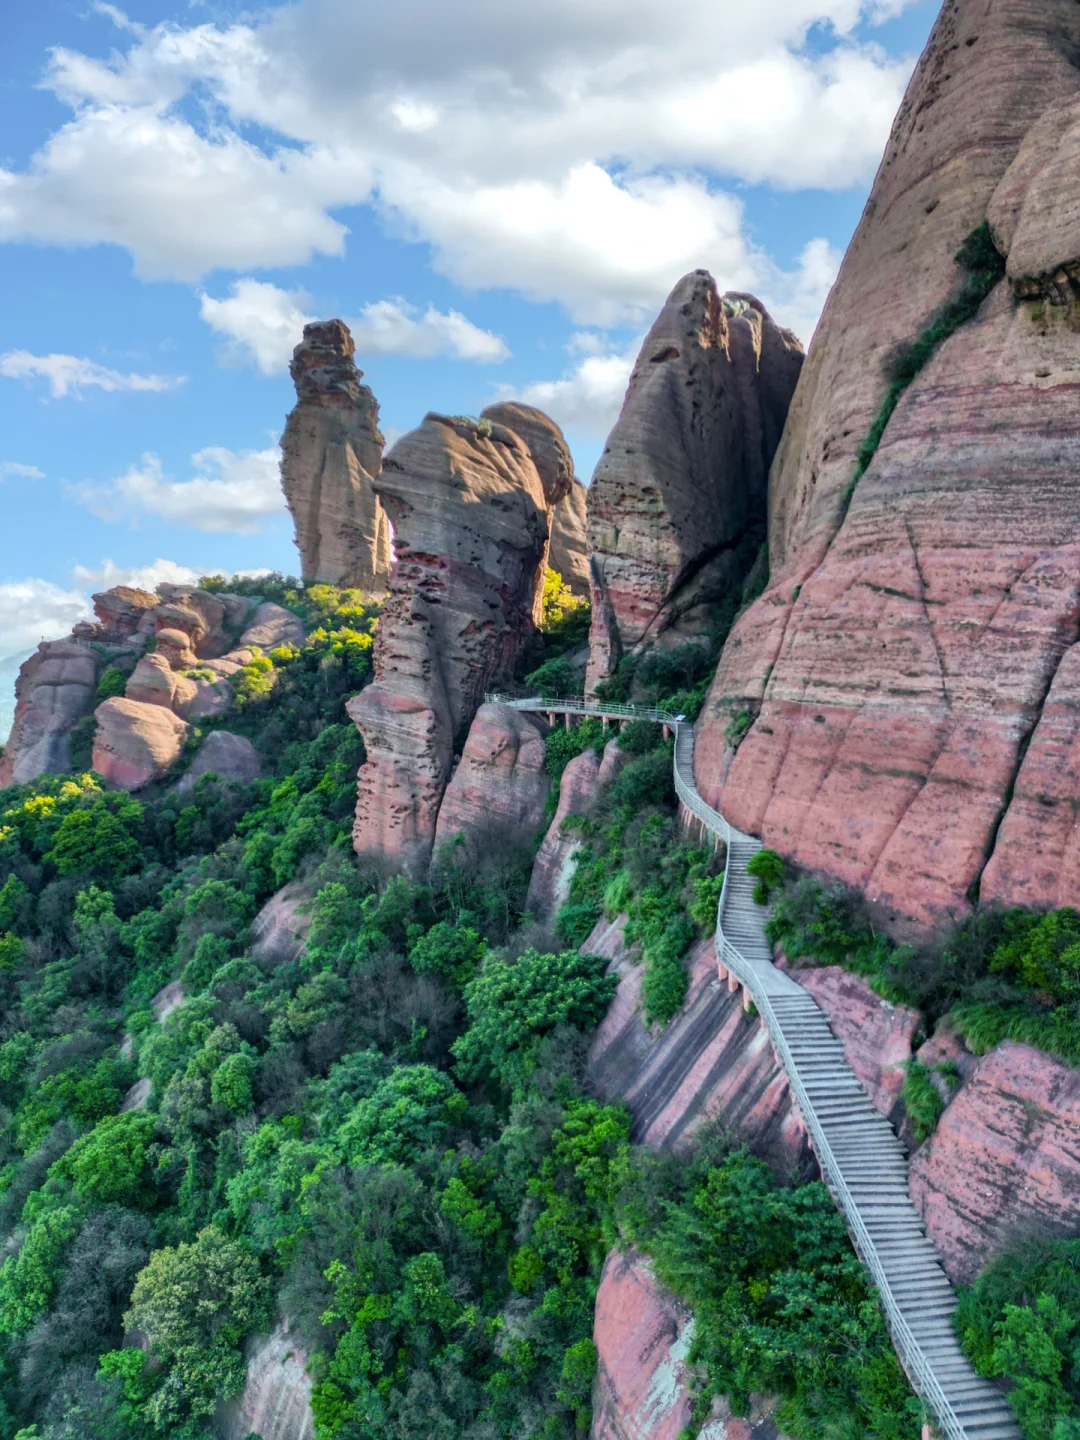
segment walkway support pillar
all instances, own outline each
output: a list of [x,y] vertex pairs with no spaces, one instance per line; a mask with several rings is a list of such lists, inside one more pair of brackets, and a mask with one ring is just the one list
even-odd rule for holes
[[735,993],[739,988],[739,982],[735,975],[729,972],[727,977],[728,989],[730,993]]
[[662,727],[663,739],[666,741],[670,739],[670,726],[665,723]]

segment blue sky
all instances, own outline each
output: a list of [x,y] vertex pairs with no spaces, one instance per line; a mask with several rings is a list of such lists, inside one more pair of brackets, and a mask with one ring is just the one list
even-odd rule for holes
[[287,5],[135,0],[123,8],[90,0],[6,0],[0,36],[0,660],[68,629],[95,587],[216,570],[296,566],[276,484],[276,441],[293,398],[286,361],[305,318],[343,315],[355,328],[359,361],[380,402],[388,438],[411,428],[428,409],[472,414],[503,394],[523,395],[562,421],[586,479],[617,409],[636,343],[676,278],[705,264],[724,288],[755,290],[782,321],[808,337],[860,212],[902,90],[938,8],[930,0],[489,0],[297,0]]

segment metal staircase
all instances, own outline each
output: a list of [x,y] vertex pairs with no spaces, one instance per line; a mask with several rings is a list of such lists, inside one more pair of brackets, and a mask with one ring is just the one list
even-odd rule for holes
[[652,707],[591,702],[586,700],[490,695],[487,700],[545,714],[597,716],[608,720],[643,719],[666,725],[675,733],[674,780],[681,803],[727,847],[727,861],[717,917],[716,946],[720,966],[742,985],[761,1015],[807,1128],[823,1176],[844,1217],[853,1242],[879,1293],[892,1339],[913,1386],[948,1440],[1021,1440],[1008,1400],[992,1383],[978,1376],[960,1349],[952,1321],[957,1299],[909,1194],[907,1157],[892,1127],[870,1101],[816,1002],[790,975],[772,965],[772,948],[764,929],[767,912],[753,900],[754,883],[746,864],[761,846],[758,840],[737,830],[701,799],[694,782],[694,729],[680,717]]

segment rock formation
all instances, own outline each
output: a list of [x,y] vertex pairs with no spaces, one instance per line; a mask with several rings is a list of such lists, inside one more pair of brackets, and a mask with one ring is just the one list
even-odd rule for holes
[[224,1407],[222,1434],[229,1440],[249,1440],[253,1435],[260,1440],[314,1440],[314,1419],[311,1407],[312,1380],[307,1371],[308,1356],[290,1335],[286,1325],[280,1325],[250,1355],[245,1386],[241,1396]]
[[489,406],[480,417],[510,428],[526,442],[541,479],[548,504],[553,507],[548,566],[562,576],[564,582],[576,596],[588,597],[590,591],[588,543],[586,533],[586,488],[575,476],[572,456],[560,426],[543,412],[522,402],[508,401]]
[[206,774],[216,774],[220,779],[248,785],[261,777],[262,762],[252,742],[246,737],[223,730],[217,730],[210,733],[202,743],[189,769],[181,780],[178,789],[182,794],[193,790],[199,779]]
[[586,1070],[586,1088],[606,1102],[624,1100],[632,1114],[632,1142],[660,1149],[684,1149],[702,1124],[721,1117],[725,1125],[742,1133],[754,1150],[787,1168],[812,1166],[805,1131],[763,1025],[743,1012],[739,995],[730,993],[718,979],[713,941],[699,942],[687,959],[691,982],[683,1009],[658,1035],[647,1030],[641,1018],[639,1000],[644,968],[630,957],[622,939],[623,918],[611,924],[600,922],[581,950],[609,958],[620,982],[614,1000],[594,1036]]
[[592,621],[588,683],[589,690],[613,671],[621,656],[658,641],[669,643],[706,630],[710,606],[737,593],[765,535],[767,478],[802,362],[802,350],[792,334],[778,328],[755,298],[737,295],[719,296],[713,276],[700,269],[684,277],[673,290],[646,339],[631,376],[622,411],[598,463],[588,497],[588,543],[592,558]]
[[552,523],[549,567],[561,575],[564,582],[578,598],[589,598],[591,593],[588,539],[587,534],[587,503],[588,489],[576,478],[567,496],[556,505]]
[[[647,1257],[634,1250],[609,1253],[602,1272],[595,1307],[594,1340],[599,1356],[593,1395],[593,1419],[589,1440],[677,1440],[690,1426],[694,1408],[691,1393],[694,1377],[687,1360],[693,1333],[694,1317],[657,1282]],[[711,1417],[697,1433],[697,1440],[776,1440],[779,1431],[769,1411],[756,1404],[749,1419],[733,1416],[725,1397],[714,1397]]]
[[376,489],[394,527],[397,561],[374,648],[375,681],[349,702],[348,711],[363,734],[367,758],[359,773],[355,845],[359,853],[379,855],[406,870],[421,870],[430,856],[438,813],[456,749],[463,745],[486,688],[495,676],[511,669],[538,622],[550,525],[550,502],[528,446],[518,434],[491,420],[471,421],[428,415],[420,427],[401,439],[386,458]]
[[[698,728],[697,787],[734,822],[805,866],[861,887],[896,927],[926,929],[964,910],[974,895],[1043,905],[1076,891],[1075,791],[1067,777],[1076,725],[1072,678],[1080,610],[1080,414],[1074,402],[1080,356],[1069,275],[1075,229],[1075,190],[1054,180],[1072,153],[1074,108],[1080,96],[1080,9],[1070,0],[949,0],[909,87],[866,209],[816,333],[770,478],[770,585],[731,633]],[[871,462],[851,493],[856,459],[888,387],[883,365],[922,330],[964,279],[953,256],[989,215],[1009,272],[971,321],[954,330],[902,395]],[[754,721],[735,754],[727,738]]]
[[313,893],[310,883],[302,881],[291,881],[267,901],[252,921],[250,953],[259,959],[269,961],[275,964],[300,959],[313,920],[307,909]]
[[530,845],[543,823],[546,802],[551,783],[545,768],[545,737],[548,729],[538,717],[495,704],[481,705],[472,724],[460,760],[447,787],[438,814],[435,842],[436,848],[463,832],[491,846],[510,850]]
[[378,428],[378,405],[353,360],[355,349],[350,332],[340,319],[305,325],[302,342],[295,348],[290,368],[298,400],[288,418],[282,440],[282,486],[294,522],[304,581],[358,588],[375,596],[386,592],[391,567],[390,525],[373,486],[382,466],[383,438]]
[[169,709],[157,704],[145,704],[122,697],[105,700],[94,712],[97,724],[93,746],[92,767],[111,786],[133,792],[163,778],[179,758],[192,728]]
[[1013,1248],[1032,1235],[1074,1235],[1080,1222],[1080,1073],[1027,1046],[1007,1042],[981,1058],[973,1076],[945,1111],[932,1138],[913,1156],[910,1190],[951,1277],[969,1283],[994,1254]]
[[591,1440],[678,1440],[692,1419],[691,1374],[687,1359],[693,1332],[691,1312],[662,1290],[645,1256],[634,1250],[610,1252],[603,1267],[595,1305],[594,1338],[598,1354],[597,1376],[594,1386]]
[[571,829],[564,832],[563,823],[570,815],[585,816],[591,814],[601,791],[631,757],[614,738],[605,747],[602,760],[591,747],[570,760],[562,773],[557,809],[534,861],[527,898],[527,908],[538,922],[549,929],[553,926],[559,910],[567,900],[574,873],[576,857],[583,842],[579,831]]
[[[44,643],[21,668],[16,687],[18,702],[10,740],[0,761],[0,786],[30,781],[43,773],[64,773],[72,768],[71,733],[93,711],[96,723],[91,764],[110,784],[130,791],[162,779],[180,756],[194,721],[219,718],[230,711],[235,699],[230,681],[261,649],[304,640],[304,625],[296,615],[273,602],[164,583],[156,596],[124,586],[93,596],[97,623],[80,622],[69,639]],[[99,683],[107,670],[127,676],[124,695],[106,699],[94,709]],[[220,770],[223,746],[240,737],[213,739],[211,755]],[[192,775],[201,773],[198,759]]]
[[42,773],[62,773],[72,769],[71,730],[93,707],[98,676],[98,658],[91,646],[83,640],[72,639],[42,642],[33,656],[22,664],[16,684],[16,708],[11,733],[0,761],[0,787],[29,782]]

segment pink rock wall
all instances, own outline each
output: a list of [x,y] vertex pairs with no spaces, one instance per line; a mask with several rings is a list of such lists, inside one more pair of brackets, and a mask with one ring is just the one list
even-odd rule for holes
[[715,1118],[743,1134],[756,1151],[788,1167],[813,1167],[804,1129],[762,1023],[743,1014],[740,998],[718,980],[715,949],[711,938],[696,945],[689,956],[690,986],[682,1012],[655,1034],[645,1027],[638,1009],[643,968],[634,964],[622,940],[623,920],[599,924],[581,949],[610,958],[620,982],[615,997],[591,1044],[586,1074],[587,1087],[606,1100],[623,1099],[632,1111],[632,1141],[661,1149],[677,1149],[690,1145],[695,1129]]
[[[1023,305],[1004,279],[974,319],[958,329],[908,388],[889,422],[875,458],[846,503],[856,455],[887,389],[881,363],[898,341],[915,336],[961,280],[953,257],[962,240],[985,219],[1000,186],[1022,197],[1026,181],[1009,170],[1032,126],[1077,100],[1080,74],[1069,58],[1080,44],[1080,9],[1064,0],[952,0],[946,3],[898,116],[873,192],[817,331],[770,479],[770,585],[730,635],[697,731],[696,772],[701,793],[737,824],[802,865],[864,889],[894,928],[927,931],[963,913],[984,878],[987,897],[1045,904],[1055,892],[1054,869],[1074,886],[1073,795],[1058,767],[1072,765],[1072,652],[1080,624],[1080,411],[1075,403],[1080,344],[1071,301],[1052,285]],[[756,719],[733,758],[723,732],[740,711]],[[1074,201],[1059,185],[1059,239],[1067,234]]]
[[922,1021],[921,1013],[906,1006],[894,1005],[878,996],[863,980],[838,966],[798,970],[796,979],[814,998],[827,1017],[834,1034],[842,1043],[847,1061],[876,1107],[899,1129],[906,1117],[901,1096],[905,1075],[905,1064],[911,1059],[913,1041]]
[[1007,1042],[982,1057],[970,1080],[945,1111],[932,1138],[912,1157],[910,1190],[949,1273],[956,1281],[971,1282],[990,1258],[1033,1235],[1074,1234],[1080,1227],[1080,1073],[1027,1046]]

